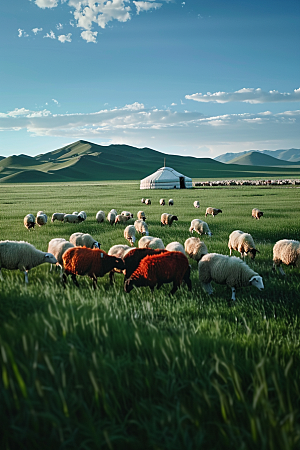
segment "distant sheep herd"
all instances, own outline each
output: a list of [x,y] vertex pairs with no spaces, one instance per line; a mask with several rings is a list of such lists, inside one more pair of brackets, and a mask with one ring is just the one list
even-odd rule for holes
[[[60,267],[64,287],[69,274],[78,287],[77,276],[89,276],[93,281],[93,288],[97,287],[97,278],[109,273],[110,282],[113,283],[115,272],[124,274],[124,290],[128,293],[135,287],[148,286],[153,291],[155,286],[159,289],[163,284],[173,282],[173,287],[169,294],[174,294],[184,280],[190,291],[192,287],[190,277],[191,266],[189,265],[188,258],[195,260],[198,265],[198,276],[203,289],[210,295],[214,292],[210,282],[226,285],[232,289],[231,299],[235,300],[236,288],[252,285],[260,290],[264,288],[262,277],[248,266],[244,260],[247,255],[253,260],[258,252],[251,234],[236,229],[230,234],[228,244],[230,256],[214,253],[209,253],[206,244],[197,237],[188,237],[183,245],[176,241],[165,246],[161,238],[150,236],[144,211],[138,211],[136,221],[131,211],[123,211],[119,215],[114,208],[107,215],[101,210],[96,213],[96,222],[100,224],[107,220],[111,225],[125,224],[124,237],[130,245],[117,244],[111,247],[108,253],[100,249],[101,244],[88,233],[77,232],[72,234],[69,239],[57,238],[50,240],[47,252],[42,252],[29,243],[22,241],[0,241],[0,277],[3,281],[1,269],[18,269],[24,272],[26,284],[28,281],[28,270],[46,262]],[[278,269],[281,275],[285,274],[280,264],[300,267],[300,241],[284,239],[276,242],[273,248],[273,270]],[[65,223],[80,223],[86,220],[88,215],[83,211],[71,213],[52,213],[51,222],[58,221]],[[43,211],[39,211],[36,216],[28,213],[24,218],[24,225],[29,231],[37,225],[41,227],[47,225],[47,216]],[[196,218],[191,221],[189,232],[212,237],[212,233],[206,222]],[[161,213],[161,226],[171,226],[174,221],[178,221],[178,216],[167,213]],[[205,216],[215,216],[223,212],[220,208],[207,207]],[[259,220],[264,214],[257,208],[253,208],[251,216]],[[136,233],[141,234],[137,247],[132,248],[136,241]],[[142,198],[142,204],[151,205],[151,200]],[[164,207],[167,201],[161,198],[158,203]],[[231,255],[232,251],[240,252],[240,258]],[[199,208],[200,202],[196,199],[192,206]],[[168,205],[173,206],[174,200],[169,198]]]

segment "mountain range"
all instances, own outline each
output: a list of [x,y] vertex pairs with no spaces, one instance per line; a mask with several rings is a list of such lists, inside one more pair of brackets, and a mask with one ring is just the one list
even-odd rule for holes
[[103,146],[86,141],[80,140],[56,150],[38,155],[33,157],[23,154],[0,158],[0,183],[28,183],[115,180],[139,180],[149,175],[164,165],[169,166],[180,172],[192,178],[213,179],[243,178],[256,177],[300,177],[300,165],[284,162],[284,167],[279,166],[275,168],[267,161],[263,168],[259,162],[254,164],[251,158],[241,166],[239,161],[235,164],[227,164],[208,158],[198,158],[187,156],[170,155],[148,148],[138,148],[126,145],[115,145]]
[[[260,150],[262,151],[255,150],[251,150],[235,153],[227,153],[217,156],[214,160],[225,163],[244,164],[248,164],[252,165],[253,158],[251,157],[247,159],[243,160],[243,157],[246,157],[248,155],[256,154],[255,165],[283,165],[283,163],[290,162],[294,163],[297,162],[300,164],[300,149],[296,149],[292,148],[287,150],[276,150],[272,151],[270,150]],[[279,161],[264,159],[264,155],[271,157]],[[259,156],[257,155],[261,155],[261,160]]]

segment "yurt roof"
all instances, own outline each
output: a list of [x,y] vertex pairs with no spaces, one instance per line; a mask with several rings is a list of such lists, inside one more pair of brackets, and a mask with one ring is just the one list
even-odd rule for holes
[[187,180],[191,181],[191,178],[187,177],[170,167],[162,167],[157,170],[157,171],[140,181],[144,181],[149,180],[165,182],[171,181],[178,180],[179,177],[183,177]]

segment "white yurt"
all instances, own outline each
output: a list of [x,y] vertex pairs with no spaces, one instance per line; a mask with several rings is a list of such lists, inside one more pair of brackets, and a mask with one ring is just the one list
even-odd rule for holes
[[178,172],[172,168],[168,167],[162,167],[154,173],[148,176],[140,181],[140,189],[177,189],[192,188],[192,179]]

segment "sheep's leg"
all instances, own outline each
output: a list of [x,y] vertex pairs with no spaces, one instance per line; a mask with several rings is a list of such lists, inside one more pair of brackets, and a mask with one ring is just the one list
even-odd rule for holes
[[211,285],[211,283],[202,283],[202,286],[205,291],[210,295],[213,293],[213,289]]
[[4,279],[3,275],[2,274],[1,267],[0,270],[0,280],[3,281]]
[[25,278],[25,282],[27,285],[28,281],[28,271],[26,270],[24,272]]
[[184,276],[183,279],[187,285],[188,286],[188,290],[191,291],[192,289],[192,284],[190,278],[190,267],[188,267],[187,271],[186,271]]
[[110,285],[113,285],[114,283],[115,278],[114,274],[114,270],[111,270],[109,273]]
[[93,280],[93,288],[96,289],[97,289],[97,278],[94,274],[92,278]]
[[232,248],[230,248],[230,257],[232,254]]
[[174,294],[177,290],[179,286],[177,283],[173,282],[173,287],[169,294],[170,295],[174,295]]
[[231,286],[232,294],[231,300],[234,301],[236,300],[236,295],[235,297],[236,290],[233,286],[232,288]]
[[79,283],[78,282],[75,274],[71,274],[71,277],[74,284],[78,287],[79,287]]
[[278,268],[281,275],[284,276],[285,276],[285,272],[283,270],[281,266],[278,267]]

